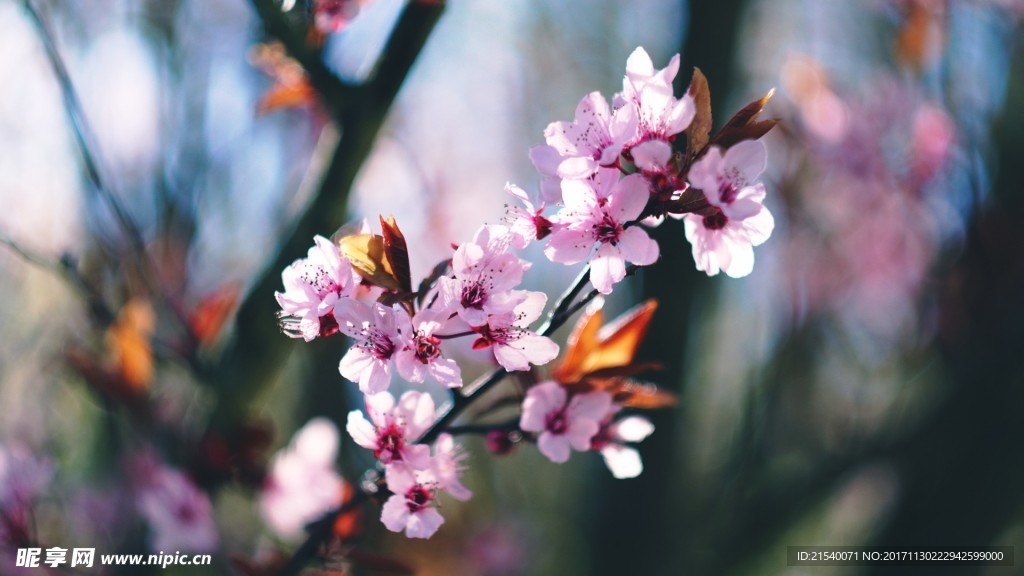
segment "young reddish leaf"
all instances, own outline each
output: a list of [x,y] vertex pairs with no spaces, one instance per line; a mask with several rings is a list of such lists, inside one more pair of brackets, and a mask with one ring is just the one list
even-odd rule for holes
[[562,362],[554,371],[554,377],[564,384],[572,384],[580,381],[584,376],[597,370],[626,367],[632,364],[637,349],[645,334],[651,318],[657,307],[656,301],[651,300],[627,312],[605,327],[600,327],[603,320],[600,308],[603,302],[593,305],[577,324],[568,342],[566,355]]
[[189,325],[195,337],[201,345],[208,346],[215,342],[225,323],[236,307],[240,293],[240,288],[235,284],[230,284],[220,288],[200,301],[189,317]]
[[317,94],[309,82],[307,75],[298,62],[288,56],[282,44],[276,42],[267,44],[258,44],[250,51],[249,62],[272,78],[274,83],[261,97],[257,103],[256,114],[262,115],[278,109],[310,107],[317,102]]
[[[340,540],[344,542],[350,540],[359,535],[362,524],[362,509],[358,506],[344,513],[338,515],[332,527],[333,534]],[[355,492],[351,484],[342,479],[342,506],[348,504],[354,496]]]
[[688,93],[694,100],[696,111],[694,118],[685,132],[687,139],[687,146],[685,159],[690,159],[706,146],[709,140],[710,131],[712,127],[712,116],[710,94],[707,80],[699,68],[695,67]]
[[618,383],[611,392],[615,401],[625,406],[640,409],[658,409],[676,405],[678,401],[675,395],[659,389],[652,385],[633,381],[626,380]]
[[402,290],[402,286],[395,273],[386,255],[385,240],[382,236],[369,234],[357,234],[340,238],[338,242],[340,250],[349,260],[354,268],[367,282],[391,291],[397,292]]
[[711,141],[711,144],[727,148],[743,140],[755,140],[763,136],[775,126],[777,120],[768,120],[758,121],[757,117],[774,94],[774,87],[765,96],[746,105],[729,120],[718,132]]
[[894,43],[894,52],[901,63],[914,70],[921,70],[934,61],[942,52],[944,40],[943,35],[942,6],[937,3],[928,3],[921,1],[908,2],[906,18]]
[[586,309],[577,322],[567,341],[565,354],[561,362],[553,371],[553,377],[560,382],[564,383],[577,382],[587,371],[584,366],[590,356],[598,347],[599,343],[597,334],[603,322],[603,312],[604,298],[599,296]]
[[412,293],[410,268],[407,243],[392,215],[386,220],[379,215],[384,240],[385,256],[403,292]]

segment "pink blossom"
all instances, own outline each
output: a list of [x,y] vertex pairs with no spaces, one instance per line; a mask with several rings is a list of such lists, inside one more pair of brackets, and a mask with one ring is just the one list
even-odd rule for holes
[[403,347],[395,354],[395,364],[401,377],[413,383],[422,383],[428,373],[438,383],[450,388],[462,387],[461,370],[455,361],[442,356],[441,341],[436,335],[444,329],[449,313],[426,309],[416,314],[411,323],[410,333]]
[[38,458],[20,445],[4,446],[0,445],[0,541],[13,545],[31,539],[32,519],[32,506],[35,500],[42,495],[53,479],[53,467],[47,460]]
[[467,501],[473,494],[461,483],[460,477],[464,467],[462,463],[466,455],[456,443],[450,434],[442,433],[438,437],[434,445],[434,455],[431,461],[431,468],[439,488],[446,491],[459,501]]
[[488,316],[485,324],[472,328],[479,335],[472,345],[474,349],[492,348],[496,361],[508,371],[527,371],[531,365],[543,365],[554,359],[558,353],[558,346],[548,338],[531,332],[527,327],[541,315],[546,301],[546,295],[538,292],[515,291],[495,300],[495,306],[498,311]]
[[616,108],[635,106],[639,127],[638,133],[632,144],[652,139],[667,140],[685,130],[691,122],[695,114],[695,103],[688,93],[678,100],[674,96],[672,83],[678,71],[679,65],[679,54],[674,55],[665,69],[656,70],[650,57],[642,47],[638,47],[627,60],[626,73],[623,82],[623,91],[615,97]]
[[150,470],[137,496],[136,504],[141,515],[148,523],[150,530],[149,549],[155,552],[165,551],[210,552],[217,547],[218,537],[212,514],[213,510],[208,496],[197,488],[189,478],[179,471],[158,463],[157,468]]
[[763,203],[766,192],[762,183],[753,181],[764,171],[766,164],[766,151],[762,142],[747,140],[739,143],[728,149],[723,156],[719,147],[713,147],[691,167],[688,177],[692,186],[703,191],[710,207],[698,214],[687,214],[684,219],[686,237],[691,244],[696,267],[712,276],[723,270],[731,277],[738,278],[748,275],[753,270],[754,260],[753,247],[761,244],[769,238],[774,228],[774,219]]
[[429,456],[429,446],[413,444],[435,421],[435,406],[430,394],[412,391],[403,394],[396,405],[394,398],[390,393],[383,392],[365,397],[369,421],[357,409],[349,412],[346,429],[356,443],[365,448],[373,451],[375,457],[385,464],[395,461],[406,461],[417,467],[426,467]]
[[403,463],[393,463],[386,466],[385,477],[388,488],[393,494],[382,506],[381,520],[387,529],[394,532],[404,531],[407,536],[413,538],[430,538],[443,523],[444,519],[435,507],[437,482],[434,473],[428,469],[418,469]]
[[311,420],[297,432],[289,445],[274,455],[270,463],[268,476],[260,498],[261,513],[268,526],[284,539],[297,539],[302,535],[304,526],[341,504],[343,495],[343,481],[334,469],[338,448],[338,432],[334,424],[325,418],[316,418]]
[[640,174],[633,174],[615,182],[610,189],[594,188],[596,181],[600,187],[601,180],[565,180],[562,185],[564,208],[554,217],[559,225],[548,240],[545,253],[550,260],[565,264],[574,264],[590,257],[591,282],[598,291],[604,294],[611,293],[614,284],[625,278],[627,261],[640,265],[648,265],[657,260],[659,253],[658,246],[641,227],[627,225],[638,218],[649,200],[648,184]]
[[505,190],[517,198],[523,204],[523,208],[514,207],[510,209],[507,218],[509,222],[509,229],[512,236],[511,243],[512,247],[518,250],[525,249],[532,241],[544,239],[550,234],[552,227],[552,222],[542,214],[545,207],[543,202],[538,209],[534,204],[528,193],[521,188],[511,183],[507,183]]
[[281,273],[286,292],[275,292],[275,296],[282,309],[279,313],[287,335],[311,341],[317,337],[329,335],[338,330],[332,314],[335,305],[340,299],[353,295],[361,280],[353,270],[349,262],[340,252],[338,246],[322,236],[316,236],[314,246],[308,250],[307,258],[297,260]]
[[[615,164],[625,145],[635,138],[638,122],[635,109],[631,107],[622,107],[612,112],[605,98],[598,92],[592,92],[584,97],[577,106],[574,122],[552,122],[544,131],[547,147],[538,149],[534,154],[540,162],[534,163],[542,173],[562,178],[577,179],[590,177],[602,166],[610,166]],[[548,172],[553,167],[554,172]]]
[[366,394],[373,394],[387,389],[390,384],[392,360],[396,353],[408,344],[406,335],[412,333],[409,317],[401,306],[387,307],[377,303],[366,305],[354,300],[347,299],[339,302],[335,308],[335,317],[341,331],[358,342],[344,356],[339,365],[339,372],[346,378],[358,384],[361,391]]
[[608,393],[599,391],[575,395],[567,402],[567,390],[555,381],[549,381],[530,388],[523,404],[520,424],[521,430],[540,433],[537,441],[539,450],[553,462],[562,463],[568,460],[571,448],[580,451],[591,450],[591,441],[599,431],[601,422],[605,419],[612,407],[612,399]]
[[507,293],[520,283],[523,274],[530,266],[509,251],[513,239],[508,227],[491,225],[480,227],[473,241],[458,246],[452,261],[453,275],[440,280],[443,301],[446,306],[456,310],[460,317],[472,326],[485,325],[496,295]]
[[[613,421],[610,415],[602,424],[600,429],[591,442],[592,449],[601,453],[607,466],[615,478],[622,479],[638,477],[643,470],[643,466],[638,451],[625,443],[641,442],[655,430],[653,424],[645,418],[638,416],[631,416]],[[619,408],[614,406],[613,411],[617,412]]]
[[369,0],[314,0],[314,22],[317,29],[324,34],[339,32],[347,28],[352,19],[358,15],[361,3]]

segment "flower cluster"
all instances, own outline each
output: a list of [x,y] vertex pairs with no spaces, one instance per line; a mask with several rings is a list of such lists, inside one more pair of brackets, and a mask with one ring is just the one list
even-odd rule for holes
[[[581,99],[572,122],[552,122],[544,132],[546,143],[529,150],[542,179],[536,195],[510,183],[506,189],[520,205],[509,209],[503,224],[483,225],[414,287],[406,240],[393,218],[381,218],[379,235],[365,223],[355,233],[315,238],[315,246],[283,272],[285,292],[277,293],[283,332],[307,341],[343,333],[352,343],[340,360],[339,372],[364,394],[366,410],[349,413],[346,429],[356,444],[372,453],[383,473],[381,522],[390,530],[419,538],[431,537],[444,522],[435,504],[441,491],[463,501],[472,494],[461,482],[463,453],[452,437],[455,432],[484,432],[494,453],[507,453],[520,441],[536,443],[541,453],[557,464],[568,460],[572,451],[600,451],[615,478],[632,478],[643,471],[638,452],[631,445],[653,433],[653,424],[632,411],[670,406],[675,398],[632,378],[652,366],[632,360],[656,306],[649,302],[601,330],[600,295],[608,294],[635,268],[656,263],[661,249],[646,231],[670,216],[682,219],[698,268],[713,276],[721,270],[736,278],[751,273],[754,247],[766,240],[774,223],[763,203],[766,188],[756,180],[767,164],[764,145],[758,140],[773,124],[756,118],[768,97],[750,104],[711,138],[707,86],[698,70],[689,91],[678,98],[671,87],[680,66],[677,55],[660,71],[641,47],[629,57],[622,90],[609,101],[596,91]],[[309,425],[275,461],[263,506],[268,523],[281,535],[293,535],[304,523],[340,505],[339,478],[329,470],[337,442],[324,425]],[[569,265],[587,262],[587,270],[551,311],[542,331],[531,329],[547,307],[546,294],[518,289],[531,264],[518,255],[534,242],[544,242],[543,253],[552,262]],[[451,428],[450,420],[507,372],[520,372],[526,389],[515,421]],[[473,350],[489,350],[500,369],[466,395],[460,392],[464,378],[448,342],[469,337]],[[545,380],[534,370],[555,360],[560,350],[547,334],[596,297],[567,343],[565,355]],[[431,393],[450,392],[454,404],[444,419],[438,416]],[[414,388],[396,399],[389,390],[396,376]],[[280,502],[297,502],[293,518],[282,518]],[[323,449],[311,449],[311,436],[322,436]],[[594,291],[576,302],[588,280]]]

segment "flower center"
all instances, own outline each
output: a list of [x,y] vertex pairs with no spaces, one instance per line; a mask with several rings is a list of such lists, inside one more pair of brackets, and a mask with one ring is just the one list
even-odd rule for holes
[[715,212],[703,217],[703,223],[704,227],[710,230],[719,230],[725,227],[728,222],[728,219],[720,209]]
[[556,435],[561,435],[566,433],[568,429],[568,420],[564,410],[558,410],[547,415],[545,425],[546,430]]
[[731,204],[737,197],[739,189],[735,182],[727,180],[719,183],[719,192],[721,203]]
[[389,360],[395,351],[395,345],[388,335],[375,330],[370,335],[368,342],[368,349],[371,354],[378,359],[383,360]]
[[301,276],[306,283],[316,291],[317,295],[321,298],[329,293],[338,291],[339,287],[330,276],[325,268],[319,265],[307,262],[304,266]]
[[618,243],[620,235],[623,230],[621,225],[612,219],[610,215],[605,214],[601,221],[593,226],[596,239],[600,242],[605,243],[610,243],[614,246]]
[[400,452],[404,445],[404,436],[401,429],[395,423],[391,423],[388,427],[380,432],[378,436],[378,447],[374,452],[374,456],[382,462],[386,464],[393,460],[400,459]]
[[426,364],[438,357],[441,353],[440,348],[440,341],[437,337],[420,335],[416,340],[416,349],[415,356],[421,363]]
[[412,513],[417,512],[427,507],[433,499],[433,494],[424,486],[418,484],[410,489],[406,496],[408,509]]
[[460,303],[464,308],[482,310],[487,298],[487,293],[479,282],[474,282],[463,289]]

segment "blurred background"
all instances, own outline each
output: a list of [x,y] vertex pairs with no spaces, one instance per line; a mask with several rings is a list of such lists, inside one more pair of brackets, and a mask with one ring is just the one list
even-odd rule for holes
[[[445,526],[429,541],[409,540],[382,529],[377,505],[367,506],[357,547],[429,574],[872,574],[893,568],[786,566],[789,545],[1011,545],[1024,552],[1024,180],[1024,61],[1021,57],[1021,0],[794,0],[507,2],[365,0],[328,30],[318,29],[310,3],[265,0],[0,1],[0,288],[0,541],[0,573],[12,572],[17,547],[95,547],[98,554],[152,550],[162,516],[143,504],[159,476],[185,479],[177,496],[159,496],[214,520],[188,532],[197,548],[213,550],[213,566],[168,568],[169,573],[270,573],[275,551],[291,552],[296,544],[268,530],[258,509],[268,460],[316,415],[340,423],[362,400],[336,372],[343,346],[337,339],[301,346],[279,333],[274,315],[281,269],[348,221],[393,213],[411,245],[413,277],[421,277],[480,225],[503,219],[506,181],[534,190],[540,181],[526,154],[551,120],[569,120],[584,93],[619,91],[627,55],[643,45],[660,69],[677,51],[682,57],[678,94],[697,65],[709,79],[715,128],[745,103],[777,89],[764,115],[781,120],[769,136],[768,202],[778,224],[747,279],[709,278],[696,271],[679,222],[657,228],[663,261],[627,282],[607,304],[614,314],[650,297],[661,303],[640,356],[666,365],[647,379],[679,395],[679,406],[653,414],[656,433],[639,447],[646,469],[638,480],[614,480],[596,454],[576,454],[567,465],[553,465],[529,445],[499,458],[468,437],[470,503],[444,502]],[[526,285],[554,296],[569,284],[577,270],[548,263],[534,246]],[[373,459],[342,434],[338,470],[355,485]],[[461,356],[468,377],[484,374],[491,366],[467,349]],[[379,561],[330,566],[346,573],[387,573]],[[957,574],[1014,574],[1014,567],[957,567]]]

